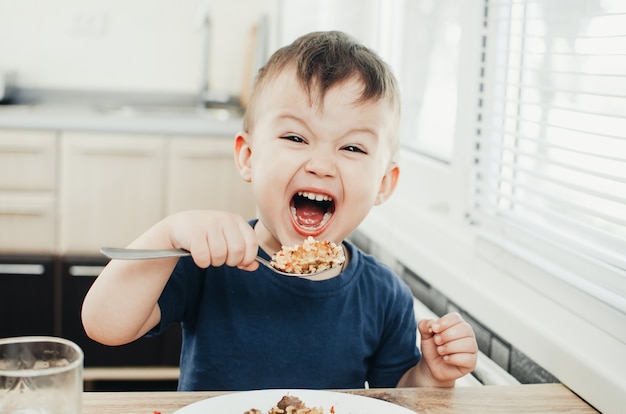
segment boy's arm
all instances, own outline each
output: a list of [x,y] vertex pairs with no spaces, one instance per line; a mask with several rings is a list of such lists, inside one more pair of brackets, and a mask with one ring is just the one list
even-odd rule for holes
[[[112,260],[97,278],[85,298],[82,310],[82,318],[84,329],[90,338],[107,345],[119,345],[131,342],[139,338],[159,323],[161,317],[158,300],[177,262],[176,258],[149,260]],[[243,218],[234,214],[215,211],[189,211],[170,216],[162,220],[133,242],[127,247],[150,249],[183,248],[190,251],[196,264],[202,268],[226,264],[252,270],[259,266],[254,259],[259,247],[253,230]]]
[[423,320],[419,322],[418,327],[421,337],[421,344],[422,358],[417,365],[408,370],[402,377],[398,383],[397,387],[453,387],[457,379],[474,370],[476,365],[478,348],[473,330],[469,324],[457,313],[450,313],[437,320]]
[[[108,345],[119,345],[129,343],[142,336],[160,321],[160,312],[157,302],[164,287],[177,262],[176,258],[153,260],[111,260],[92,285],[84,300],[81,315],[84,328],[88,336],[98,342]],[[173,247],[168,240],[165,222],[159,222],[129,246],[135,248],[169,248]]]

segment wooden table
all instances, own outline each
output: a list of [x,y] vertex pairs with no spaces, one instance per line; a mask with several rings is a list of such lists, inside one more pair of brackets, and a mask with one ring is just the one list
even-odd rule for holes
[[[559,384],[534,384],[530,385],[459,387],[451,389],[419,388],[354,390],[341,391],[382,399],[408,408],[421,414],[434,413],[458,414],[479,413],[505,413],[509,414],[520,413],[597,413],[594,409],[563,385]],[[224,394],[223,392],[84,392],[83,397],[83,414],[152,414],[156,412],[163,414],[170,414],[178,409],[194,402]]]

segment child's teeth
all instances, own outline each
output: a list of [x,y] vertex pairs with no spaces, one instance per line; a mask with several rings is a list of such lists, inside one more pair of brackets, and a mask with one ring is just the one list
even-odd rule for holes
[[329,201],[333,199],[327,195],[311,193],[312,192],[305,192],[302,191],[298,192],[298,196],[299,195],[314,201]]

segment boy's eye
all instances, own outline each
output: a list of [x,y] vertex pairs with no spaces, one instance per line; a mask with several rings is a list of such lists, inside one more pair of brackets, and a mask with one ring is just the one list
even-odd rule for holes
[[283,139],[289,140],[297,143],[301,143],[305,142],[303,138],[299,136],[295,135],[286,135],[281,137]]
[[350,151],[348,152],[361,153],[366,154],[367,152],[361,148],[357,146],[353,145],[349,145],[344,147],[343,146],[343,150]]

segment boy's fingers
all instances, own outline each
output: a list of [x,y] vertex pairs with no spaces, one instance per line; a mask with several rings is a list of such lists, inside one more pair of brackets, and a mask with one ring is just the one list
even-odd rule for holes
[[477,353],[477,348],[476,343],[472,337],[465,337],[449,342],[445,343],[441,345],[437,345],[437,353],[442,356],[446,355],[457,354],[468,354],[472,355]]
[[201,268],[208,268],[211,264],[211,254],[206,243],[200,243],[200,245],[196,245],[193,242],[189,249],[189,250],[196,265]]
[[240,229],[243,236],[243,242],[245,249],[243,257],[240,264],[243,265],[244,270],[256,270],[258,267],[258,263],[255,259],[258,253],[259,245],[258,240],[254,231],[254,229],[246,222],[244,221],[240,223]]
[[431,338],[434,334],[432,327],[433,320],[429,319],[424,319],[419,322],[418,327],[422,339],[426,339]]
[[209,255],[203,255],[201,256],[192,254],[192,257],[195,264],[200,268],[204,269],[208,268],[211,264],[211,259]]
[[246,265],[241,265],[237,266],[239,269],[247,271],[254,271],[258,269],[259,265],[259,264],[256,260],[251,263]]
[[459,323],[448,328],[444,330],[434,333],[435,339],[434,339],[436,344],[439,345],[462,338],[469,338],[474,342],[474,333],[470,325],[466,323]]
[[237,266],[241,265],[246,254],[246,246],[244,236],[241,232],[238,226],[233,227],[227,227],[223,230],[223,234],[225,250],[225,264],[229,266]]
[[475,368],[475,363],[476,359],[474,354],[464,353],[458,353],[454,354],[443,356],[444,361],[448,364],[456,367],[460,370],[463,375],[473,371]]
[[433,321],[432,328],[435,333],[438,333],[464,321],[459,313],[453,312],[448,314],[447,314],[437,320]]

